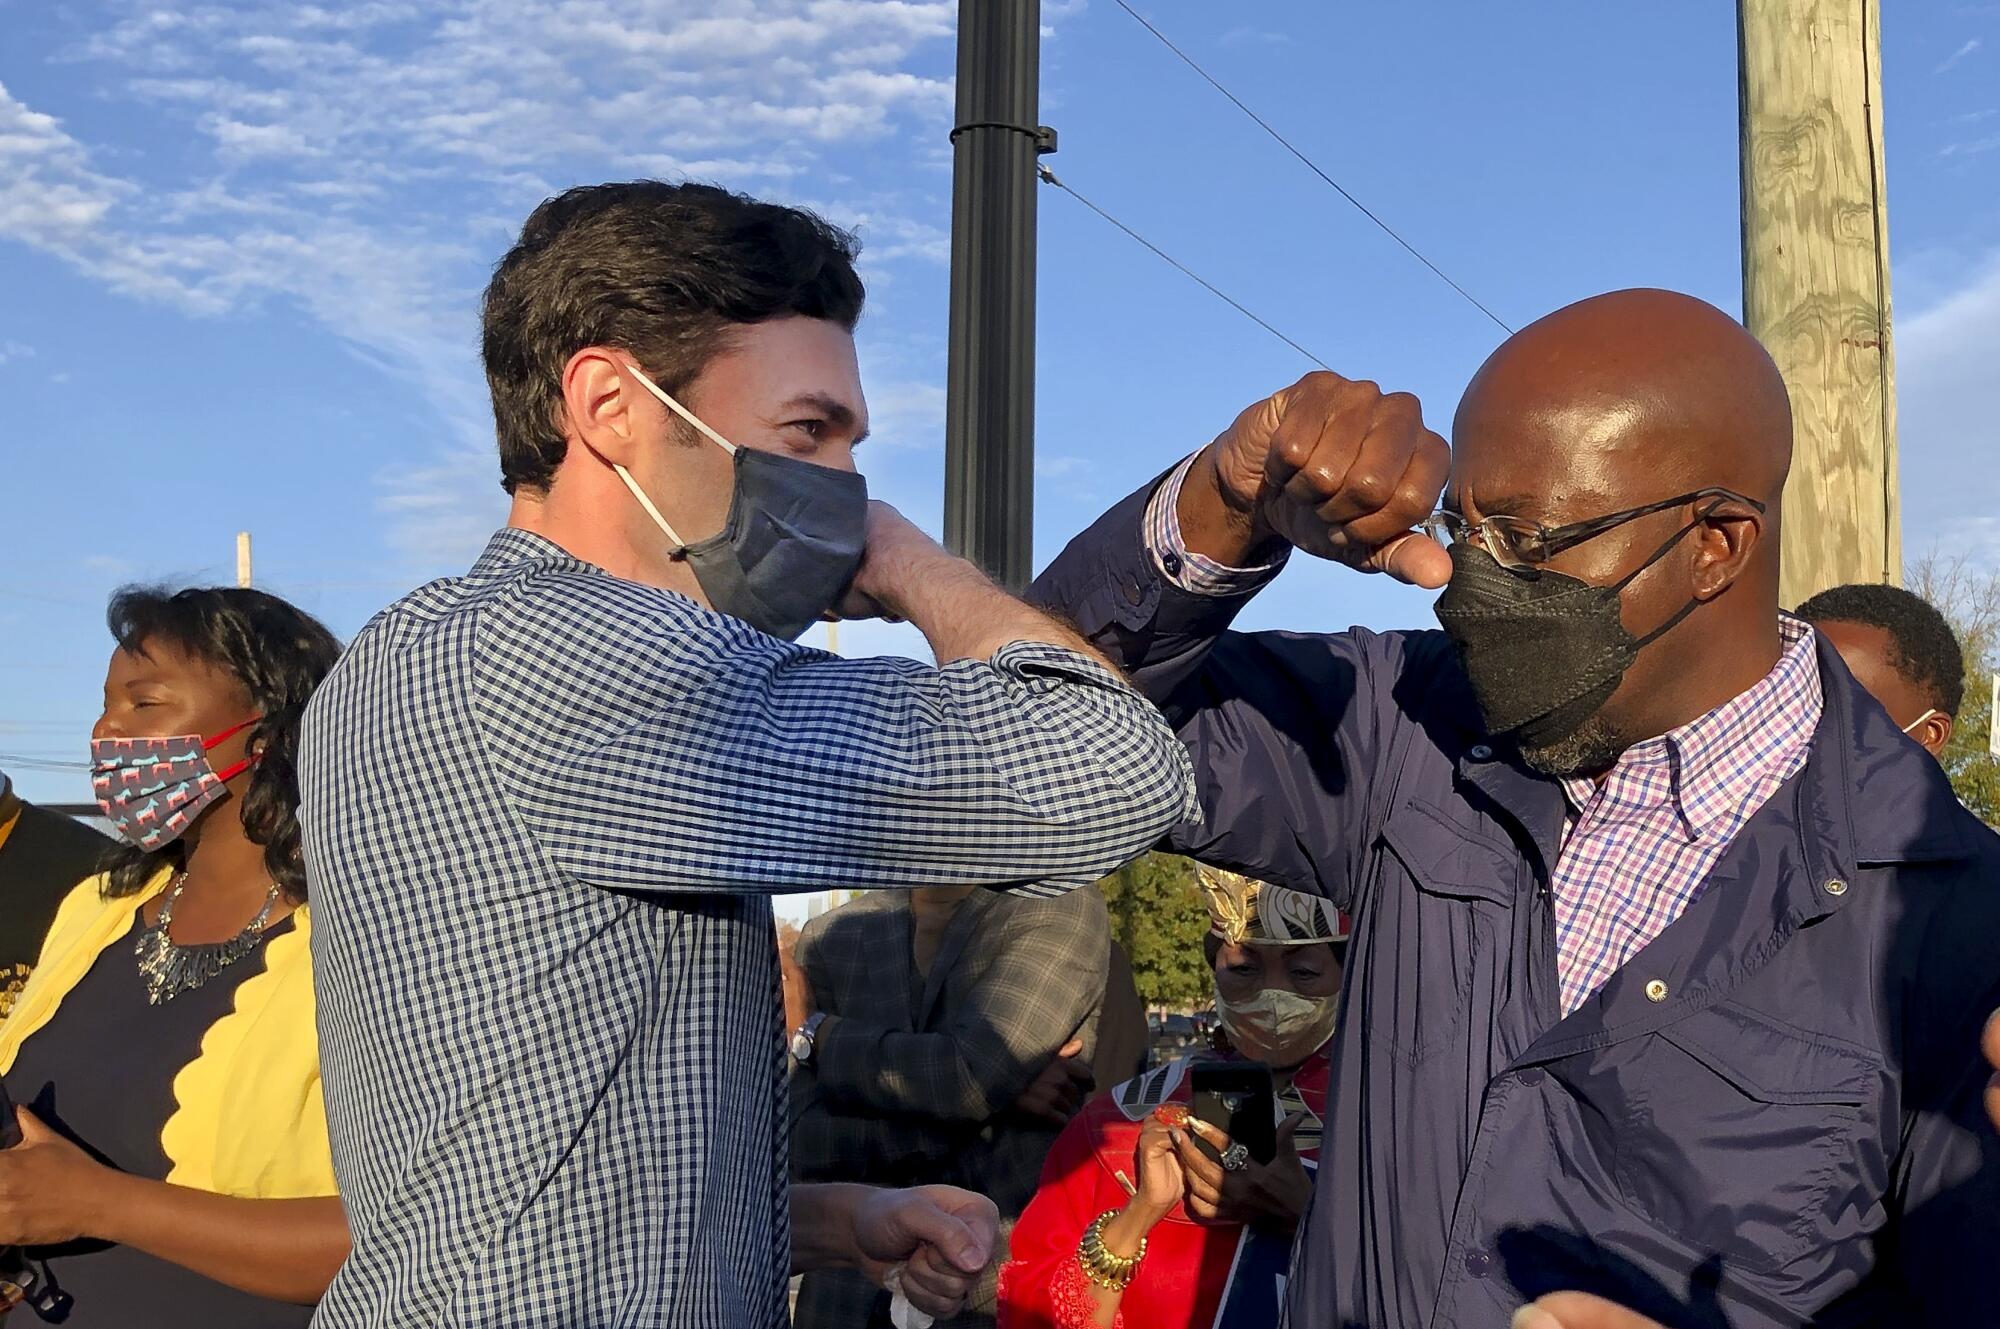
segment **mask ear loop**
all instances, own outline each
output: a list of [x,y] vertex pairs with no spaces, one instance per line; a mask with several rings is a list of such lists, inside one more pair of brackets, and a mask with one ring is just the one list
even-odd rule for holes
[[[262,721],[266,717],[259,715],[243,721],[203,741],[204,753],[239,732]],[[261,752],[251,752],[225,770],[217,773],[218,779],[225,783],[256,763],[261,757]]]
[[[1640,575],[1663,557],[1690,533],[1708,521],[1728,500],[1722,499],[1712,504],[1655,550],[1641,565],[1609,588],[1615,595],[1620,594]],[[1636,640],[1633,650],[1642,649],[1675,627],[1704,602],[1697,598],[1690,601],[1658,627]]]
[[[668,408],[704,436],[721,447],[733,458],[738,453],[738,446],[727,440],[655,383],[635,364],[625,364],[626,370]],[[689,547],[632,477],[626,467],[614,463],[614,471],[651,519],[675,546],[669,556],[675,559],[683,558]]]

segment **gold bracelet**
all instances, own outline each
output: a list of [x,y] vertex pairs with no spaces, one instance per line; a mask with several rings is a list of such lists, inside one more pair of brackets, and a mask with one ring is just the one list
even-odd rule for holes
[[1094,1220],[1086,1229],[1078,1247],[1077,1257],[1080,1268],[1090,1282],[1106,1290],[1120,1291],[1129,1285],[1146,1250],[1147,1238],[1140,1238],[1136,1251],[1129,1257],[1120,1257],[1110,1252],[1103,1242],[1103,1231],[1119,1211],[1107,1211]]

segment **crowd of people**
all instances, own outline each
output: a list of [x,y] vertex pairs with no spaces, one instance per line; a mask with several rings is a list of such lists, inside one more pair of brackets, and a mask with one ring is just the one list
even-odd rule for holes
[[[481,337],[510,517],[469,571],[411,591],[343,645],[305,612],[257,589],[132,587],[113,598],[103,712],[88,740],[92,784],[116,843],[0,789],[4,1080],[20,1140],[0,1153],[0,1296],[76,1326],[684,1326],[705,1329],[1309,1329],[1971,1326],[1992,1312],[1983,1234],[2000,1211],[2000,1102],[1978,1042],[2000,999],[2000,838],[1959,803],[1939,766],[1966,689],[1959,644],[1937,609],[1892,586],[1841,586],[1783,612],[1776,573],[1792,414],[1772,359],[1735,321],[1689,296],[1626,290],[1565,307],[1507,339],[1471,380],[1445,444],[1411,396],[1321,372],[1259,400],[1077,536],[1022,597],[1006,592],[869,493],[855,461],[869,422],[852,337],[865,301],[852,239],[812,214],[700,185],[645,181],[571,189],[536,208],[485,292]],[[1150,1066],[1143,1006],[1093,881],[1154,846],[1196,861],[1217,1045]],[[1439,631],[1237,631],[1232,622],[1298,551],[1438,592]],[[824,617],[908,621],[936,660],[843,659],[795,642]],[[871,891],[776,945],[773,896],[856,886]]]

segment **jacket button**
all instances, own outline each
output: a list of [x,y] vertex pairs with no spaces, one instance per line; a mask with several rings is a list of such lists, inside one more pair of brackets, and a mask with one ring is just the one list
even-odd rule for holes
[[1123,593],[1129,603],[1136,606],[1141,602],[1142,592],[1137,582],[1127,582],[1123,588]]
[[1663,980],[1655,979],[1648,982],[1645,987],[1645,995],[1651,1001],[1657,1003],[1665,1001],[1669,994],[1669,987]]
[[1485,1251],[1477,1250],[1467,1253],[1463,1264],[1468,1274],[1476,1279],[1484,1279],[1491,1273],[1493,1265],[1493,1257]]
[[1827,894],[1836,897],[1844,895],[1848,889],[1848,883],[1838,878],[1834,878],[1827,881],[1823,888]]
[[1538,1068],[1530,1068],[1520,1073],[1518,1080],[1521,1085],[1528,1087],[1533,1087],[1541,1084],[1545,1077],[1545,1073]]
[[1468,756],[1474,761],[1487,761],[1493,756],[1493,750],[1488,744],[1480,743],[1472,746],[1468,751]]

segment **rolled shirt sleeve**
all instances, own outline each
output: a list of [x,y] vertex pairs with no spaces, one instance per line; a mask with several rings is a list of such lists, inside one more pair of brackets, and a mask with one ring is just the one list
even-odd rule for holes
[[1146,848],[1194,809],[1189,759],[1150,702],[1090,657],[1051,644],[1015,642],[986,660],[959,660],[941,668],[890,658],[847,660],[769,638],[670,596],[621,583],[610,601],[599,577],[581,586],[572,612],[524,631],[491,610],[474,697],[495,768],[518,816],[563,870],[600,888],[648,891],[802,892],[866,881],[883,888],[976,884],[1045,896],[1089,882]]

